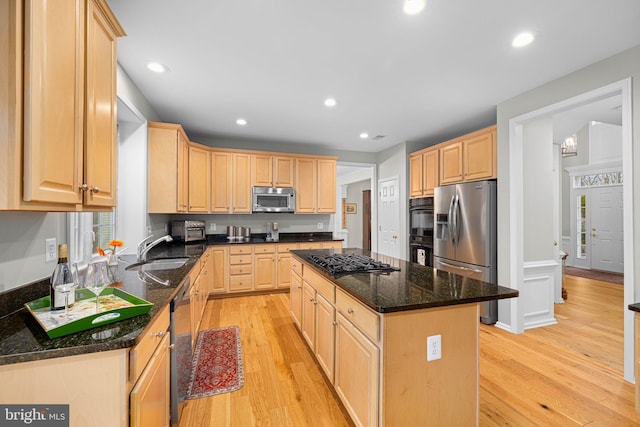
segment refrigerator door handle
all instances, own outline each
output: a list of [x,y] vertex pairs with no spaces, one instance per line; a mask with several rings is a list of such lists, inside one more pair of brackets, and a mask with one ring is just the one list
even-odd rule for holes
[[461,270],[465,271],[469,271],[475,273],[484,273],[482,272],[484,271],[471,268],[460,266],[454,265],[443,261],[439,261],[439,263],[447,267]]
[[453,217],[453,210],[456,196],[455,195],[451,197],[448,214],[447,220],[447,224],[449,231],[450,238],[449,236],[449,238],[454,246],[455,246],[455,239]]
[[454,246],[458,246],[460,232],[459,221],[459,196],[457,193],[453,198],[452,202],[453,204],[453,221],[452,234],[454,237]]

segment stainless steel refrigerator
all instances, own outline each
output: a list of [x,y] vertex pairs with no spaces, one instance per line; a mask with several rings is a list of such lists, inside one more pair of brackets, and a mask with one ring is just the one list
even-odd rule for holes
[[[435,234],[434,239],[434,267],[440,269],[494,284],[497,284],[497,223],[496,180],[489,180],[441,186],[435,189],[434,200]],[[497,300],[481,303],[479,320],[486,324],[494,324],[497,320]]]

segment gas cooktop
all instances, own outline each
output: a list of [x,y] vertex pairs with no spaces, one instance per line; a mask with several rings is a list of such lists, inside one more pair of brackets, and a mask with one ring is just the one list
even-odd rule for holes
[[374,272],[385,272],[400,271],[399,267],[394,267],[389,264],[378,261],[364,255],[348,254],[332,254],[328,255],[312,255],[307,259],[326,272],[334,276],[353,273]]

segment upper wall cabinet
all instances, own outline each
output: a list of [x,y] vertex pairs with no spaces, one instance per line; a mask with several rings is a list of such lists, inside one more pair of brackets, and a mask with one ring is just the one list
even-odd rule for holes
[[189,212],[208,212],[210,208],[210,193],[211,173],[210,154],[209,150],[202,146],[191,144],[189,145],[188,166],[188,176],[189,206],[188,208]]
[[148,122],[148,213],[175,213],[188,211],[189,188],[188,183],[189,176],[188,171],[189,147],[187,137],[181,125],[162,123]]
[[251,160],[252,186],[277,187],[293,187],[294,175],[294,157],[275,156],[264,154],[251,155]]
[[429,147],[409,155],[410,181],[410,197],[433,196],[435,187],[458,182],[497,178],[496,126],[492,126],[434,146]]
[[4,112],[0,129],[0,167],[0,200],[0,209],[31,210],[103,210],[116,205],[116,37],[126,35],[104,0],[77,0],[63,2],[11,1],[0,4],[0,43],[9,53],[0,66],[0,86],[7,95],[0,97],[0,107]]
[[335,213],[336,209],[336,158],[296,158],[295,172],[296,208],[296,213]]

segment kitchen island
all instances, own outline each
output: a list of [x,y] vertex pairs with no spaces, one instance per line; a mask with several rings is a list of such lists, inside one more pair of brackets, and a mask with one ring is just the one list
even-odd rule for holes
[[[461,425],[478,425],[479,389],[479,302],[517,297],[519,291],[358,249],[334,250],[292,250],[291,314],[301,333],[356,425],[373,426],[419,425],[424,426]],[[334,275],[326,272],[312,260],[314,256],[325,256],[332,253],[370,257],[399,270],[382,272],[362,272]]]

